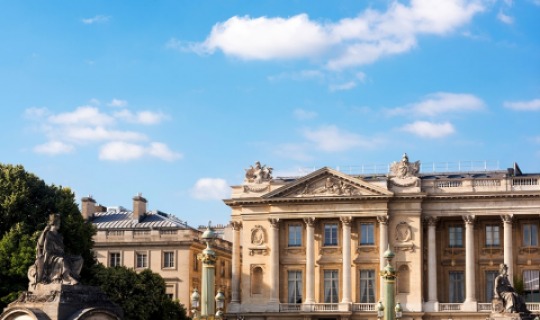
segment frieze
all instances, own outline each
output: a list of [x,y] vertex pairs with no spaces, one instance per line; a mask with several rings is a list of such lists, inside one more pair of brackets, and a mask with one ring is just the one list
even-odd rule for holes
[[297,197],[304,197],[308,196],[313,197],[336,196],[353,196],[362,195],[361,189],[341,179],[337,179],[333,177],[328,177],[325,179],[321,180],[314,183],[305,183],[301,189],[294,193],[290,196]]

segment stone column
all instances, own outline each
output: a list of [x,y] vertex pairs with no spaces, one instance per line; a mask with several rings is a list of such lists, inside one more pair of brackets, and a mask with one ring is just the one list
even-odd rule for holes
[[427,254],[428,266],[427,274],[428,284],[428,303],[430,307],[431,311],[435,311],[435,307],[438,302],[437,293],[437,269],[436,246],[436,226],[438,219],[437,217],[427,217],[425,220],[428,226],[428,231],[427,244],[428,250]]
[[314,232],[315,218],[305,218],[304,221],[306,224],[306,295],[304,303],[307,304],[311,304],[315,303],[315,258],[314,243],[315,241],[314,236]]
[[279,299],[278,295],[279,289],[279,229],[279,219],[269,219],[271,225],[270,232],[270,267],[269,274],[271,278],[271,282],[269,304],[279,304]]
[[342,259],[343,265],[342,269],[343,275],[343,292],[342,303],[348,303],[352,302],[351,295],[351,286],[352,288],[351,279],[351,224],[352,218],[349,216],[345,216],[340,218],[342,225],[342,244],[343,255]]
[[[381,270],[385,267],[386,259],[384,256],[385,251],[388,247],[388,224],[389,218],[388,214],[383,216],[377,216],[377,220],[379,224],[379,249],[380,263],[379,270]],[[380,299],[384,299],[384,284],[381,280],[379,294]]]
[[[465,224],[465,273],[466,293],[465,304],[474,304],[474,309],[477,309],[475,304],[476,300],[475,287],[476,282],[475,277],[475,257],[474,250],[475,252],[474,243],[474,225],[475,215],[467,215],[463,217]],[[466,310],[469,311],[477,311],[475,310]]]
[[230,221],[233,229],[233,237],[232,260],[232,275],[231,290],[232,288],[231,297],[231,304],[240,304],[240,285],[241,263],[241,244],[240,233],[242,226],[242,222],[238,221]]
[[503,222],[504,235],[503,260],[504,264],[506,264],[508,268],[508,278],[513,286],[513,250],[512,231],[513,215],[502,215],[501,218]]

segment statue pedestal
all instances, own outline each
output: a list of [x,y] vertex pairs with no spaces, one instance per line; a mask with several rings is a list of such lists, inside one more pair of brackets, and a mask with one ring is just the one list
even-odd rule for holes
[[502,313],[492,312],[490,315],[489,320],[534,320],[536,316],[532,314],[509,313]]
[[25,292],[20,296],[18,300],[8,305],[8,306],[0,316],[0,320],[35,319],[57,320],[78,319],[82,320],[87,319],[119,320],[123,318],[123,312],[120,307],[110,301],[104,292],[98,287],[79,285],[45,284],[39,284],[31,291]]

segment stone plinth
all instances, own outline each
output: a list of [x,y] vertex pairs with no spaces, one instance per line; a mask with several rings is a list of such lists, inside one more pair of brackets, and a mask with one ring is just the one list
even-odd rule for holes
[[489,320],[532,320],[536,319],[536,315],[531,314],[517,313],[504,313],[492,312],[490,315]]
[[119,320],[123,318],[123,312],[120,307],[110,301],[106,295],[100,288],[96,287],[80,285],[44,284],[39,284],[31,291],[25,292],[20,296],[18,300],[8,305],[8,306],[0,316],[0,320],[25,320],[27,319],[48,320]]

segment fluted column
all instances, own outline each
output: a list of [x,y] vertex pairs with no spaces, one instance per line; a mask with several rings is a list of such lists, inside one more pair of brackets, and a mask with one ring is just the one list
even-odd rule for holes
[[475,277],[475,265],[474,242],[474,225],[475,215],[468,215],[463,217],[465,224],[465,270],[466,295],[465,302],[476,302],[475,286],[476,282]]
[[[380,261],[379,270],[382,270],[385,266],[386,260],[384,257],[384,253],[388,247],[388,227],[387,229],[389,218],[388,214],[383,216],[377,216],[377,220],[379,224],[379,251]],[[381,280],[380,285],[379,296],[382,300],[384,296],[384,284]]]
[[233,236],[232,259],[232,281],[231,285],[232,289],[231,296],[231,303],[240,303],[240,290],[241,258],[241,247],[240,249],[241,242],[240,237],[240,233],[242,226],[242,222],[236,221],[232,221],[231,223],[233,230]]
[[271,225],[270,232],[270,268],[269,268],[271,280],[270,294],[269,303],[279,303],[278,293],[279,291],[279,219],[268,219]]
[[315,258],[314,243],[315,241],[314,236],[314,232],[315,218],[305,218],[304,221],[306,224],[306,295],[304,303],[309,304],[315,303]]
[[428,302],[433,303],[438,302],[437,295],[437,273],[436,250],[436,226],[438,218],[436,217],[427,217],[426,221],[428,225],[428,253],[428,273],[427,277],[428,281]]
[[342,269],[343,271],[343,292],[342,303],[348,303],[352,302],[351,295],[351,257],[351,224],[352,218],[348,216],[340,218],[342,225],[342,241],[343,255],[342,259],[343,265]]
[[513,215],[502,215],[501,218],[503,222],[504,236],[503,258],[504,264],[506,264],[508,269],[507,272],[509,281],[513,284],[513,250],[512,231]]

